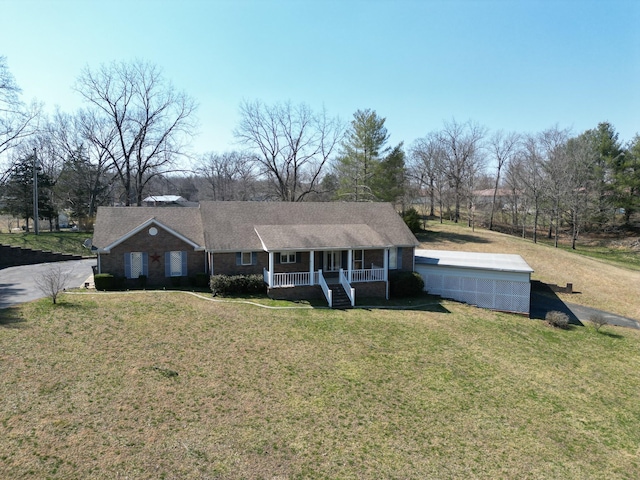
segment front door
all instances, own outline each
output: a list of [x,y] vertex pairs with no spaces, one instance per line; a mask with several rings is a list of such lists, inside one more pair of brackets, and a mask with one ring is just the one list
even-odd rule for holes
[[324,271],[330,272],[337,271],[341,268],[341,251],[324,251]]

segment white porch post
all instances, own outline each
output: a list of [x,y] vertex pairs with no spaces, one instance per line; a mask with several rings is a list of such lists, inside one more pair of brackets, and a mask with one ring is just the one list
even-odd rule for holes
[[314,284],[314,261],[315,253],[312,249],[310,252],[309,268],[310,278],[310,285],[313,286]]
[[348,274],[347,278],[349,282],[350,284],[352,280],[352,275],[353,251],[354,250],[350,249],[348,251]]
[[269,285],[267,285],[271,288],[273,284],[274,266],[274,253],[275,252],[271,251],[268,253],[269,257],[269,272],[268,279]]
[[386,298],[388,301],[389,297],[389,287],[388,276],[389,254],[389,249],[385,247],[384,252],[383,266],[384,270],[384,278],[386,285]]

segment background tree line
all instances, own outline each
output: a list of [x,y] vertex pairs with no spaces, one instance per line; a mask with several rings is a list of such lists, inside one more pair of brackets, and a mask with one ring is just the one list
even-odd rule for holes
[[618,222],[629,226],[640,207],[640,136],[624,144],[611,124],[605,122],[576,136],[556,126],[538,133],[490,132],[479,123],[451,121],[411,143],[406,150],[403,142],[392,144],[383,118],[373,109],[357,110],[348,123],[303,104],[246,101],[239,106],[240,119],[234,131],[239,147],[238,151],[194,153],[189,148],[197,127],[195,100],[175,88],[155,65],[142,61],[116,62],[80,72],[74,88],[86,105],[74,113],[59,111],[47,117],[39,104],[25,105],[4,58],[0,56],[0,209],[27,221],[33,210],[33,168],[39,170],[39,213],[54,228],[59,213],[64,211],[81,223],[89,223],[99,205],[141,205],[147,195],[176,194],[188,200],[385,201],[394,203],[404,210],[414,206],[433,216],[530,234],[536,241],[540,230],[557,241],[561,229],[569,229],[573,243],[584,229],[602,230]]

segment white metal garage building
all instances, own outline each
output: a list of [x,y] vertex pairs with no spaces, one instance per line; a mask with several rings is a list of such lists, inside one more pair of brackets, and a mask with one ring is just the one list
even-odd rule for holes
[[432,250],[415,250],[415,270],[423,277],[426,292],[477,306],[483,308],[529,315],[530,309],[530,276],[533,271],[520,255]]

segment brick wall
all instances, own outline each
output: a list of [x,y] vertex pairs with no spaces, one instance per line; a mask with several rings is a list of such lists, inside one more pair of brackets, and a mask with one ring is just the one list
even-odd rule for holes
[[356,283],[352,284],[356,291],[356,304],[358,304],[360,298],[365,297],[379,297],[386,298],[386,282],[365,282],[363,283]]
[[[320,286],[313,286],[298,287],[282,288],[276,288],[268,289],[268,296],[273,299],[290,300],[317,299],[324,299],[324,294]],[[356,291],[356,304],[362,298],[371,297],[386,298],[386,282],[372,282],[370,283],[360,283],[352,284]]]
[[414,247],[403,247],[402,252],[402,262],[401,264],[402,270],[406,270],[410,271],[413,269],[414,259]]
[[268,296],[273,299],[288,300],[318,299],[325,297],[320,286],[314,285],[316,286],[293,287],[289,288],[276,288],[268,289]]
[[205,251],[194,251],[193,247],[160,227],[156,226],[158,233],[154,236],[150,235],[147,228],[113,248],[109,254],[100,254],[100,261],[101,272],[123,277],[125,276],[124,261],[124,253],[139,252],[146,252],[148,256],[148,276],[147,285],[172,285],[172,279],[165,276],[165,252],[174,251],[187,251],[187,276],[192,276],[198,273],[205,272]]
[[256,252],[257,256],[257,265],[237,265],[236,252],[226,253],[215,253],[213,257],[212,275],[220,274],[229,275],[240,275],[263,274],[263,268],[268,267],[268,252]]

